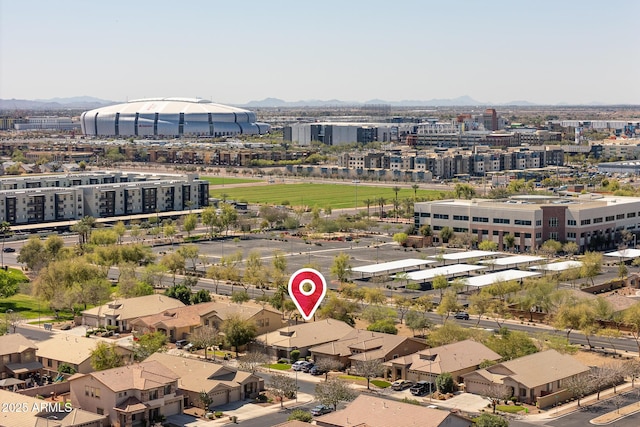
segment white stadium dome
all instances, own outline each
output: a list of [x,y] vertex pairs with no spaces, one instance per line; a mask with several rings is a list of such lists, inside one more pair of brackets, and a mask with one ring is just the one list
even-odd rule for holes
[[270,128],[268,124],[256,122],[256,114],[251,111],[229,106],[218,104],[202,99],[180,98],[152,98],[148,99],[133,100],[126,103],[104,107],[85,112],[81,116],[82,133],[91,136],[120,136],[124,137],[135,136],[206,136],[217,137],[241,134],[263,134],[268,132]]

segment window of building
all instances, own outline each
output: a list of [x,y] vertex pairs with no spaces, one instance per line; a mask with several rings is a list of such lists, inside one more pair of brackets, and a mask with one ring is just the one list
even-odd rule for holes
[[492,234],[493,236],[497,236],[499,235],[499,231],[497,230],[493,230]]
[[591,220],[589,219],[583,219],[585,220],[581,220],[581,225],[587,225],[591,224]]
[[433,218],[436,219],[449,219],[449,215],[447,214],[433,214]]
[[616,216],[606,216],[606,219],[605,219],[607,222],[612,221],[614,221],[615,217]]
[[568,225],[571,226],[575,226],[577,225],[577,221],[575,220],[569,219],[567,222]]
[[576,233],[574,232],[568,232],[567,235],[568,238],[576,238]]
[[482,230],[482,234],[484,235],[488,235],[488,230]]
[[593,223],[601,223],[603,222],[603,218],[601,217],[599,218],[595,218],[593,219]]
[[454,215],[453,218],[454,220],[463,221],[467,221],[469,220],[469,216],[459,215]]
[[542,233],[538,232],[537,234],[536,232],[536,239],[540,239],[542,237]]
[[472,220],[474,222],[480,222],[487,223],[489,222],[489,218],[487,217],[473,217]]
[[630,212],[628,213],[627,214],[627,218],[632,218],[636,216],[636,213],[634,212]]
[[466,233],[468,232],[468,230],[467,228],[457,227],[453,227],[453,231],[455,232]]
[[550,239],[552,239],[558,241],[558,232],[551,232],[549,233]]
[[542,220],[536,220],[536,226],[541,226],[542,224]]
[[153,400],[158,399],[158,390],[153,390],[149,392],[149,400]]
[[616,219],[624,219],[625,217],[625,215],[623,214],[617,214],[616,217]]
[[517,225],[525,225],[529,226],[533,223],[529,220],[522,220],[516,219],[515,221],[514,219],[514,224]]
[[171,393],[171,385],[166,385],[164,388],[164,394],[166,395]]
[[531,236],[531,233],[525,233],[525,238],[531,238],[532,234]]
[[102,408],[96,408],[96,413],[99,415],[104,415],[104,409]]
[[442,229],[444,227],[437,225],[435,225],[431,228],[433,228],[433,230],[437,231]]
[[520,232],[515,232],[514,235],[514,237],[520,237],[521,232],[520,234]]
[[421,212],[420,215],[422,217],[429,217],[431,216],[430,213],[426,212]]
[[549,223],[549,227],[558,227],[558,218],[556,217],[551,217],[553,218],[549,218],[548,225]]
[[493,218],[493,223],[496,224],[510,224],[510,219],[500,218]]

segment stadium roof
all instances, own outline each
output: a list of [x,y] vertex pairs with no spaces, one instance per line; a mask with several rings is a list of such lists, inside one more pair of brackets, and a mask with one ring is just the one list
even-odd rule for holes
[[463,283],[468,286],[481,287],[497,283],[520,279],[540,275],[540,273],[520,270],[505,270],[503,271],[476,276],[463,279]]
[[407,273],[407,279],[415,281],[429,281],[438,276],[452,277],[456,277],[468,272],[487,268],[484,266],[480,266],[464,264],[453,264],[455,265],[444,266]]
[[622,250],[607,253],[603,254],[606,256],[622,258],[632,258],[639,257],[640,255],[640,250],[638,249],[631,249],[627,248]]
[[496,259],[480,261],[481,263],[486,264],[491,264],[495,266],[504,266],[515,265],[543,260],[546,258],[542,257],[525,255],[518,255],[516,256],[511,256],[503,258],[496,258]]
[[474,251],[459,252],[446,254],[429,256],[431,258],[436,258],[442,256],[446,260],[458,260],[474,258],[479,258],[486,257],[499,254],[499,252],[495,252],[476,250],[472,250]]
[[400,260],[375,264],[371,264],[353,268],[350,270],[353,272],[366,273],[371,274],[393,270],[402,269],[413,267],[416,267],[437,262],[432,260],[414,259],[404,259]]
[[542,265],[531,266],[530,269],[536,270],[553,271],[563,271],[582,267],[583,263],[579,261],[569,260],[571,261],[566,261],[546,264]]

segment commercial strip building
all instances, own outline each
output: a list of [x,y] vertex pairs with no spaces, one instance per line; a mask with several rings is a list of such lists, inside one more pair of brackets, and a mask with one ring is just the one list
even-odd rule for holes
[[180,175],[122,172],[88,172],[84,173],[0,178],[0,218],[12,225],[33,224],[80,219],[85,216],[99,218],[178,211],[201,208],[207,206],[209,201],[209,182],[200,179],[195,175]]
[[529,196],[517,196],[506,199],[441,200],[429,202],[422,202],[414,204],[414,224],[418,228],[426,224],[437,234],[445,226],[451,227],[455,233],[469,233],[477,236],[478,242],[489,240],[496,242],[500,251],[506,249],[505,236],[510,233],[515,239],[515,250],[522,252],[535,250],[545,241],[551,239],[562,242],[571,241],[577,243],[581,251],[616,247],[621,241],[621,232],[628,231],[635,233],[640,227],[640,198],[605,196],[594,194],[584,194],[577,197]]

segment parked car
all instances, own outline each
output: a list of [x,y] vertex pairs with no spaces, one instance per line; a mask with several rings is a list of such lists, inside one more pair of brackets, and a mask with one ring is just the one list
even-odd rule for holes
[[184,340],[185,339],[181,340],[177,340],[175,343],[177,349],[181,349],[189,343],[188,340]]
[[16,249],[11,247],[5,247],[3,250],[3,252],[9,253],[16,252]]
[[315,376],[320,375],[324,375],[327,371],[322,369],[317,366],[313,366],[310,370],[309,372],[310,374]]
[[312,370],[311,369],[315,367],[315,364],[311,362],[309,362],[301,368],[301,371],[307,373],[308,373]]
[[459,312],[454,315],[455,320],[456,319],[465,320],[469,320],[469,314],[466,312]]
[[297,371],[302,371],[303,367],[305,367],[309,362],[302,360],[298,360],[300,361],[296,361],[292,366],[292,370]]
[[433,384],[427,381],[418,381],[415,385],[410,388],[410,391],[412,395],[419,396],[426,394],[431,390],[432,392],[436,390]]
[[410,388],[415,384],[411,381],[407,380],[397,380],[392,383],[391,387],[392,389],[397,391],[404,390],[408,388]]
[[310,411],[313,416],[318,416],[326,414],[332,412],[332,408],[326,405],[318,405],[313,408]]

